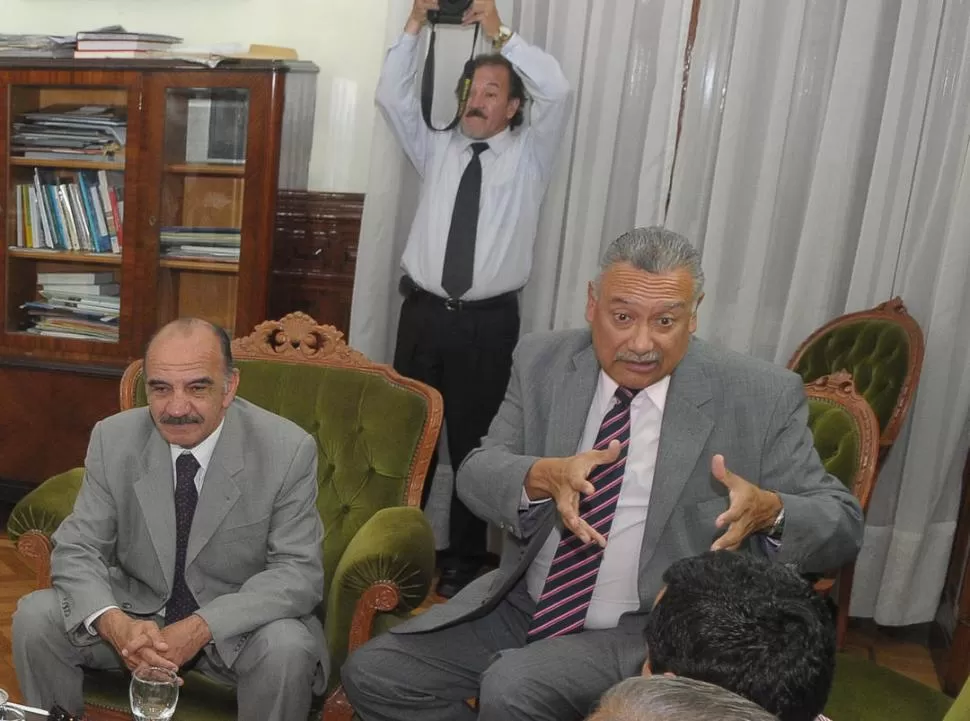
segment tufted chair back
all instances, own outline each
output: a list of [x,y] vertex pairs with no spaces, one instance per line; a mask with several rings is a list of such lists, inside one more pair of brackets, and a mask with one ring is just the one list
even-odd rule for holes
[[874,412],[879,423],[882,454],[891,446],[899,432],[918,384],[924,353],[923,334],[918,324],[908,313],[900,298],[897,297],[872,309],[844,315],[822,326],[800,345],[787,366],[802,376],[804,382],[810,383],[823,376],[844,370],[850,373],[856,390],[865,398]]

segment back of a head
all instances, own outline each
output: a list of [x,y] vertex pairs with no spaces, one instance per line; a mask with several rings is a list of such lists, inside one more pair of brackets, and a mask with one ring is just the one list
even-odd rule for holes
[[649,617],[645,631],[651,673],[669,673],[710,682],[743,696],[786,721],[810,721],[822,712],[831,687],[835,662],[835,633],[832,609],[804,580],[785,567],[739,552],[720,551],[678,561],[665,572],[666,588]]
[[630,678],[611,688],[601,699],[597,711],[590,716],[588,721],[776,721],[775,717],[756,704],[718,686],[694,679],[661,676]]

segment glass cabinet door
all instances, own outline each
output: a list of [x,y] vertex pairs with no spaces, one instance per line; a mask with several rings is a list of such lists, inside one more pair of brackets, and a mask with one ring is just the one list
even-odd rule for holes
[[3,337],[14,342],[55,343],[38,339],[56,339],[59,347],[78,341],[118,345],[126,301],[122,292],[121,273],[125,243],[124,224],[128,114],[132,89],[124,86],[32,85],[10,85],[6,118],[9,124],[6,160],[6,204],[3,251]]
[[247,171],[247,143],[249,130],[250,92],[247,88],[215,87],[168,87],[164,93],[164,128],[158,217],[149,220],[158,230],[158,273],[157,324],[161,325],[178,317],[192,316],[204,318],[234,333]]

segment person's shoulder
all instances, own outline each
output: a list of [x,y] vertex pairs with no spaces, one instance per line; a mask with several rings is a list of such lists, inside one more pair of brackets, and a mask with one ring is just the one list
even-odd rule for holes
[[758,387],[770,392],[780,392],[801,386],[801,379],[797,374],[783,366],[719,346],[695,337],[691,342],[689,352],[694,360],[703,370],[704,374],[716,382],[732,385],[737,384]]
[[99,421],[95,428],[100,428],[100,432],[114,439],[121,438],[132,439],[139,436],[146,436],[154,430],[155,426],[147,406],[141,406],[121,411]]
[[248,431],[255,439],[263,439],[271,443],[287,442],[295,444],[300,443],[310,435],[295,422],[263,408],[251,402],[237,396],[233,401],[228,412],[237,416]]
[[515,352],[516,356],[522,360],[544,360],[550,357],[569,358],[574,354],[591,345],[591,337],[589,329],[579,329],[531,332],[525,335],[520,339]]

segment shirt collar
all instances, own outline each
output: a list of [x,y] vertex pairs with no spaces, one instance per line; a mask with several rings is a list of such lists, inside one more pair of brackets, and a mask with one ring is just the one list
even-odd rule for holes
[[[643,403],[643,398],[648,397],[663,415],[667,395],[670,383],[670,375],[668,375],[644,389],[636,395],[631,403],[631,408],[635,408]],[[598,388],[597,392],[602,399],[611,399],[619,386],[602,368],[599,375]]]
[[175,444],[170,444],[170,448],[173,466],[180,455],[185,452],[190,452],[199,464],[203,477],[210,462],[215,448],[224,426],[225,418],[224,418],[213,432],[199,444],[189,450]]
[[513,140],[510,128],[507,127],[492,137],[485,139],[475,139],[469,138],[460,132],[460,137],[462,144],[462,151],[469,149],[472,144],[478,142],[486,142],[489,146],[489,151],[499,155],[511,146]]

